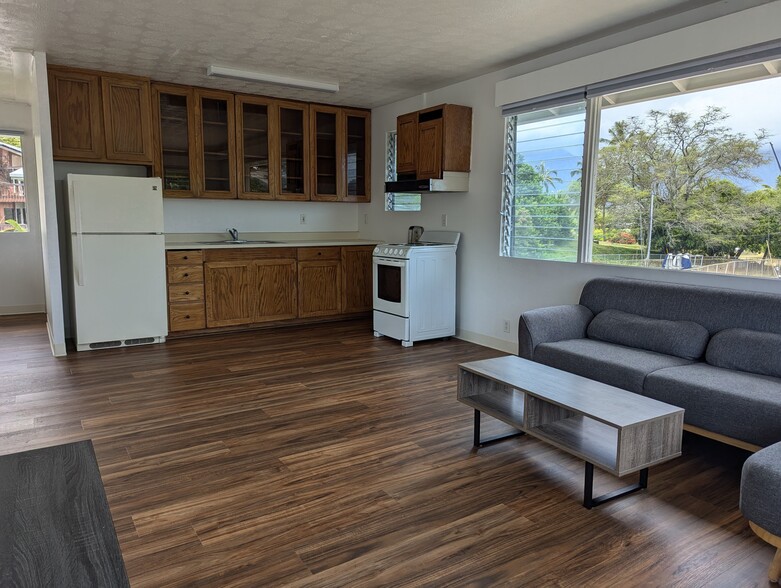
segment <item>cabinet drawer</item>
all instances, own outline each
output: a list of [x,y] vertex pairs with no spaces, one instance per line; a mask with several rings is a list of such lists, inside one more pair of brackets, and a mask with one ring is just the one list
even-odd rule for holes
[[177,303],[169,305],[170,331],[180,331],[198,329],[202,329],[206,326],[204,305],[201,301],[194,303]]
[[168,287],[168,300],[172,303],[182,302],[201,301],[204,299],[204,287],[202,283],[185,283],[181,284],[173,284]]
[[183,265],[179,266],[168,266],[168,280],[170,284],[181,283],[196,283],[203,282],[203,265]]
[[168,265],[186,265],[199,264],[203,262],[203,254],[202,250],[184,250],[178,251],[168,251],[166,255]]
[[321,260],[339,260],[341,257],[341,247],[307,247],[305,248],[299,248],[298,253],[298,259],[302,261]]

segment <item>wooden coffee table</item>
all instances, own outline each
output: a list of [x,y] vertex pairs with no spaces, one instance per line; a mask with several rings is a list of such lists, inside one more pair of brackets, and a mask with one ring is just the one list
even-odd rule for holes
[[[458,400],[474,408],[474,446],[480,447],[493,442],[527,433],[585,461],[584,506],[589,508],[647,487],[649,467],[681,456],[683,409],[570,373],[514,356],[498,358],[459,364]],[[594,466],[620,477],[636,472],[641,476],[638,483],[598,497],[593,497],[593,480]],[[488,440],[480,440],[480,419],[481,411],[518,429],[518,433]]]

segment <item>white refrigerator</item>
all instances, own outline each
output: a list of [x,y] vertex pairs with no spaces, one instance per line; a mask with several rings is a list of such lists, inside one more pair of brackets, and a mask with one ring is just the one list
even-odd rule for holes
[[160,178],[141,178],[68,174],[67,181],[70,239],[71,285],[71,323],[73,337],[78,351],[164,342],[167,335],[167,304],[162,191]]

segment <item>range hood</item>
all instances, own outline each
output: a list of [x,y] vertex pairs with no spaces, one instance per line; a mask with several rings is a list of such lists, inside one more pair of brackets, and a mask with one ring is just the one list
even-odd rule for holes
[[445,171],[442,178],[422,179],[407,179],[385,182],[385,193],[421,193],[444,192],[469,192],[469,172],[453,172]]

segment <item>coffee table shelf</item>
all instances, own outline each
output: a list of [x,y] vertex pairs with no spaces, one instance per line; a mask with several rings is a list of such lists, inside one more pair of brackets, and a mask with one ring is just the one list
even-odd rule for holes
[[480,412],[485,413],[585,461],[588,486],[584,503],[589,507],[622,494],[591,499],[591,486],[594,465],[619,477],[635,472],[641,472],[641,484],[626,491],[645,487],[649,467],[680,456],[682,439],[683,409],[573,374],[514,356],[498,358],[467,363],[459,365],[458,400],[475,409],[475,445],[480,446]]

